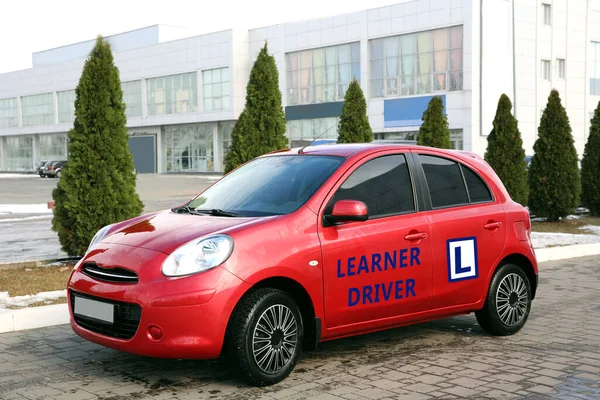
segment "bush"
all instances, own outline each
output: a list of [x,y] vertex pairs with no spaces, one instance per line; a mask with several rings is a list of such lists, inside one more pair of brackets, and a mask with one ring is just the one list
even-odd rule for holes
[[510,100],[506,94],[502,94],[499,100],[492,130],[487,138],[488,144],[484,157],[502,181],[513,200],[525,206],[527,203],[529,194],[525,156],[522,139],[518,127],[518,122],[511,112],[512,104]]
[[423,123],[420,128],[417,140],[418,145],[447,149],[451,149],[450,133],[448,125],[447,117],[444,113],[444,105],[441,97],[435,96],[430,101],[427,108],[424,112],[422,118]]
[[591,120],[590,133],[586,143],[582,160],[581,165],[582,195],[582,201],[584,206],[588,208],[593,216],[600,216],[600,102],[594,113],[593,119]]
[[225,160],[225,173],[229,172],[244,163],[254,158],[273,151],[284,149],[288,146],[288,140],[285,135],[286,129],[286,123],[284,111],[282,105],[282,97],[279,87],[279,76],[274,57],[269,55],[266,42],[258,55],[251,71],[246,91],[246,102],[245,107],[234,127],[232,133],[232,141]]
[[569,215],[576,209],[581,191],[581,187],[577,154],[568,117],[565,109],[562,105],[558,91],[552,90],[546,107],[543,113],[538,131],[538,138],[534,145],[534,153],[529,170],[528,178],[530,191],[529,200],[529,206],[531,213],[538,217],[546,218],[550,221],[556,221]]
[[372,130],[368,118],[366,101],[364,95],[360,86],[355,77],[350,83],[345,95],[344,102],[338,126],[338,143],[365,143],[372,142],[373,138]]
[[136,191],[136,178],[133,161],[128,145],[129,136],[126,126],[125,108],[118,69],[114,64],[110,45],[98,36],[95,46],[84,65],[82,74],[76,90],[74,126],[68,134],[68,161],[62,172],[57,187],[53,192],[53,198],[56,206],[52,222],[53,230],[57,232],[63,251],[72,256],[82,256],[96,232],[104,226],[140,215],[143,209],[143,205]]

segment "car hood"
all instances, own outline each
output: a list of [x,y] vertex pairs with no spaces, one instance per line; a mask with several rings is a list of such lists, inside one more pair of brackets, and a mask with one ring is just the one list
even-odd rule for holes
[[207,215],[180,214],[169,211],[165,211],[136,218],[133,223],[118,228],[108,234],[100,243],[111,243],[136,247],[145,248],[170,254],[183,244],[200,237],[234,228],[256,224],[276,218],[275,216],[263,217],[245,217],[241,218],[223,217],[218,217]]

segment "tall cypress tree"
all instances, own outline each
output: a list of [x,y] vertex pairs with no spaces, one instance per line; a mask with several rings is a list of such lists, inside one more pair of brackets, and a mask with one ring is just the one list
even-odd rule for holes
[[52,193],[56,205],[52,222],[53,230],[57,232],[63,251],[72,256],[80,256],[84,254],[92,238],[99,229],[107,225],[137,216],[142,212],[143,206],[136,191],[136,177],[134,173],[133,159],[128,146],[129,137],[126,126],[125,104],[121,87],[119,72],[114,63],[112,52],[108,43],[99,36],[94,47],[85,63],[76,91],[74,127],[68,133],[68,160],[57,186]]
[[435,96],[430,101],[427,108],[424,112],[422,117],[423,123],[420,128],[417,140],[418,145],[426,146],[445,149],[450,149],[451,147],[450,133],[448,125],[447,115],[444,114],[444,105],[441,97]]
[[488,145],[484,158],[490,165],[501,179],[513,200],[523,205],[527,205],[529,192],[527,179],[527,174],[525,156],[522,139],[518,127],[518,122],[511,112],[512,104],[509,98],[506,94],[502,94],[499,100],[495,117],[493,123],[493,128],[487,139]]
[[529,201],[530,211],[537,217],[546,218],[550,221],[556,221],[567,216],[576,209],[581,191],[581,186],[577,154],[568,117],[557,90],[552,90],[549,96],[547,105],[543,113],[538,131],[538,138],[534,145],[534,155],[532,159],[528,177],[530,190]]
[[338,143],[365,143],[372,142],[373,138],[372,130],[368,118],[366,101],[364,95],[360,86],[355,77],[350,83],[345,95],[344,102],[338,126]]
[[600,102],[599,102],[590,125],[590,133],[584,149],[584,153],[581,164],[582,194],[582,199],[584,206],[588,208],[593,216],[600,216]]
[[288,140],[285,135],[286,129],[286,123],[284,111],[282,105],[282,97],[279,87],[279,75],[274,57],[268,54],[267,42],[258,55],[251,71],[246,91],[246,102],[244,110],[235,125],[232,134],[232,142],[226,157],[225,173],[254,158],[269,152],[284,149],[288,146]]

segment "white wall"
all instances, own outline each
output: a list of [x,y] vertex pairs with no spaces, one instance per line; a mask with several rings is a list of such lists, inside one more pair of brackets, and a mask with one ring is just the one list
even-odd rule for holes
[[[142,89],[145,90],[145,79],[160,76],[196,71],[198,75],[198,112],[194,113],[133,118],[128,121],[128,127],[151,126],[170,124],[216,121],[234,119],[236,115],[234,108],[224,111],[206,112],[202,111],[202,70],[214,68],[229,67],[233,76],[234,57],[233,30],[228,30],[114,53],[115,62],[120,72],[121,81],[142,79]],[[0,74],[0,99],[73,89],[77,86],[85,61],[81,59],[53,65]],[[45,132],[63,132],[69,129],[68,123],[28,127],[21,127],[0,129],[0,135],[15,135]],[[231,84],[231,99],[245,92],[245,83],[242,78]],[[247,64],[243,50],[240,54],[238,49],[238,64]],[[230,76],[230,82],[234,78]]]
[[[32,64],[34,68],[42,67],[62,63],[79,59],[84,59],[89,55],[95,44],[95,38],[90,40],[43,51],[37,52],[32,54]],[[111,36],[105,38],[110,44],[113,51],[118,52],[126,51],[131,49],[148,46],[159,43],[159,26],[155,25]]]

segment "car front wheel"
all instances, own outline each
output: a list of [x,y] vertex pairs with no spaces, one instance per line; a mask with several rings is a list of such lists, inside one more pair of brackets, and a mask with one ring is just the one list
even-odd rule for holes
[[256,386],[263,386],[275,384],[286,378],[294,369],[302,349],[303,333],[303,323],[302,316],[298,307],[292,298],[285,292],[277,289],[267,288],[260,288],[250,293],[243,298],[233,313],[230,328],[232,353],[235,363],[239,366],[242,377],[247,383]]
[[475,313],[479,325],[487,332],[493,335],[500,336],[504,336],[511,335],[519,331],[523,327],[527,320],[531,309],[532,293],[530,282],[525,272],[519,266],[512,264],[506,264],[499,268],[492,279],[484,307]]

